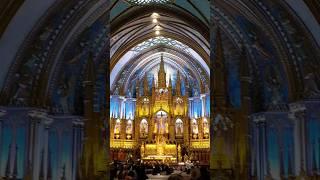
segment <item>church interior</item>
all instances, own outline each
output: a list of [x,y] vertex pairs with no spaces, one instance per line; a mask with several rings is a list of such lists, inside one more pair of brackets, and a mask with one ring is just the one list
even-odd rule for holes
[[[167,179],[176,174],[185,179],[246,180],[320,180],[320,2],[315,0],[103,0],[1,0],[0,6],[0,179],[49,180],[137,179]],[[147,176],[142,178],[141,173]]]

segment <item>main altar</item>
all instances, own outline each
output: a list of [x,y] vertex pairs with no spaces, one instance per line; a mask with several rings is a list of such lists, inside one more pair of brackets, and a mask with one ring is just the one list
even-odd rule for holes
[[[182,84],[182,78],[178,70],[175,81],[175,86],[173,86],[172,78],[166,74],[163,57],[161,56],[158,72],[150,84],[146,73],[140,81],[136,82],[135,94],[136,98],[128,99],[124,100],[127,102],[130,100],[134,103],[134,112],[125,119],[117,118],[111,118],[111,137],[110,137],[112,156],[113,159],[124,160],[128,154],[132,154],[138,159],[142,159],[146,161],[161,161],[171,163],[177,163],[183,161],[184,154],[196,160],[209,160],[209,117],[201,116],[192,117],[189,108],[193,107],[188,103],[192,101],[187,91],[183,91]],[[119,153],[126,154],[119,158]],[[199,94],[199,99],[202,97]]]

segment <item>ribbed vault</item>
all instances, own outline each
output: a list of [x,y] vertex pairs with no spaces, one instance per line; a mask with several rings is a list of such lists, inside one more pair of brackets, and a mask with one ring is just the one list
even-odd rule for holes
[[[240,55],[240,51],[244,46],[250,59],[250,69],[254,78],[254,84],[257,94],[264,94],[268,96],[267,90],[269,74],[277,74],[278,80],[283,87],[280,88],[285,97],[283,101],[291,101],[303,97],[304,78],[308,73],[313,72],[315,76],[319,77],[317,70],[319,66],[318,57],[318,47],[312,34],[286,2],[282,1],[264,1],[260,0],[247,2],[239,0],[231,3],[227,1],[216,1],[212,4],[208,1],[176,1],[171,5],[136,7],[132,6],[121,0],[113,0],[111,3],[97,0],[98,1],[70,1],[66,4],[60,1],[52,7],[32,31],[21,46],[9,71],[2,90],[2,104],[23,104],[23,106],[38,106],[42,107],[51,106],[58,96],[57,92],[66,77],[78,77],[67,81],[76,82],[80,88],[88,53],[92,52],[97,67],[102,67],[100,62],[109,61],[109,32],[111,36],[111,55],[110,66],[111,70],[126,53],[136,45],[154,37],[154,28],[150,18],[153,12],[157,12],[160,16],[161,35],[179,41],[193,49],[206,63],[209,67],[210,57],[209,44],[214,45],[214,28],[218,26],[221,30],[225,49],[226,59],[230,66],[228,74],[236,74],[239,62],[236,58]],[[69,98],[76,98],[81,99],[81,94]],[[236,76],[230,82],[238,81]],[[17,99],[24,101],[18,103]],[[108,17],[108,12],[112,13]],[[107,23],[111,22],[111,26]]]

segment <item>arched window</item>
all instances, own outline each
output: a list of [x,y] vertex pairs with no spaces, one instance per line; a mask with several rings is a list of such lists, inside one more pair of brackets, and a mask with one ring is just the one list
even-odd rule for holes
[[140,125],[140,137],[146,137],[148,133],[148,123],[146,119],[142,119]]
[[181,119],[177,119],[176,122],[175,126],[176,134],[177,136],[181,135],[179,136],[183,135],[183,121]]

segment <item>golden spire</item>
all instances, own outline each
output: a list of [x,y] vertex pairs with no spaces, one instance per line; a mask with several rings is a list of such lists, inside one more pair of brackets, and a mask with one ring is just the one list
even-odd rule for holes
[[158,87],[161,88],[165,88],[166,86],[166,75],[164,67],[163,55],[161,55],[160,68],[158,74]]
[[200,80],[200,93],[203,94],[205,93],[205,86],[202,80]]
[[160,68],[159,72],[160,71],[161,72],[165,72],[164,66],[163,55],[161,55]]
[[152,88],[156,88],[156,80],[153,74],[153,78],[152,82],[153,80],[152,84]]
[[189,94],[189,83],[187,78],[188,77],[184,78],[185,88],[185,94],[188,98]]
[[150,95],[149,94],[148,90],[149,92],[148,87],[148,82],[147,73],[145,73],[144,79],[144,83],[143,86],[144,84],[143,90],[144,88],[144,96]]
[[176,96],[181,96],[181,82],[180,77],[180,73],[178,70],[177,74],[176,87]]

